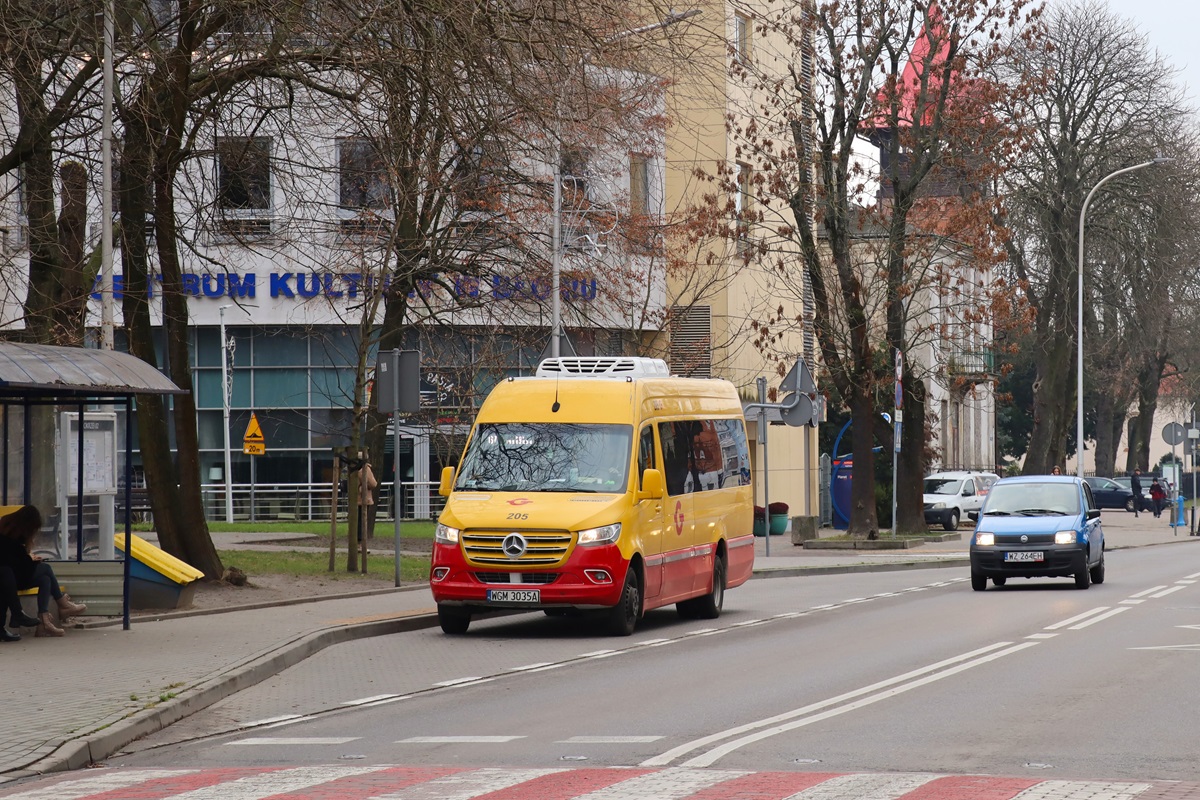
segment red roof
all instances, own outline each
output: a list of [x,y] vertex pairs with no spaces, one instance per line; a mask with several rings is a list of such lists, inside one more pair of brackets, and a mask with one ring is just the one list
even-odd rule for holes
[[[927,81],[931,95],[940,89],[940,75],[949,56],[950,41],[940,9],[936,3],[931,3],[928,12],[932,33],[929,26],[923,26],[913,44],[909,59],[897,83],[900,102],[898,125],[902,128],[910,127],[914,120],[921,84],[921,71],[927,68],[934,71]],[[876,99],[881,108],[871,125],[863,125],[868,130],[887,130],[892,127],[889,119],[891,99],[885,88],[877,94]],[[957,71],[951,77],[952,82],[957,79]],[[930,54],[936,42],[937,52]]]

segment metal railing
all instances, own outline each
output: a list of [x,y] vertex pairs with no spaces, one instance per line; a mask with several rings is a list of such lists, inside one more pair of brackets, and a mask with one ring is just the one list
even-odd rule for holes
[[[294,484],[258,485],[234,484],[232,488],[233,519],[238,522],[295,521],[299,522],[328,521],[331,513],[332,489],[331,484]],[[437,494],[437,482],[400,482],[401,519],[418,520],[436,519],[444,504],[444,498]],[[222,484],[202,484],[201,489],[206,519],[211,522],[222,522],[226,519],[225,488]],[[379,485],[377,520],[393,520],[394,483],[388,482]],[[347,518],[349,504],[344,486],[337,499],[337,516],[341,521]]]

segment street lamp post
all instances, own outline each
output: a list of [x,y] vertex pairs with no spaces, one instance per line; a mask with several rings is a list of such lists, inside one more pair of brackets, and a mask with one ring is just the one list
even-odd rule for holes
[[1077,401],[1076,418],[1077,473],[1080,478],[1084,477],[1083,454],[1084,445],[1083,420],[1083,292],[1085,222],[1088,208],[1094,195],[1108,181],[1122,175],[1151,166],[1171,162],[1173,158],[1159,156],[1148,161],[1117,170],[1107,175],[1095,184],[1086,197],[1081,209],[1079,220],[1077,276]]
[[[552,266],[552,335],[550,353],[552,357],[559,358],[562,330],[561,277],[561,269],[563,245],[562,240],[562,199],[561,148],[556,146],[553,161],[553,183]],[[696,16],[702,13],[702,9],[693,9],[683,12],[670,12],[660,21],[619,32],[603,39],[602,44],[608,44],[648,32],[661,29]],[[561,115],[562,95],[555,110],[557,119]],[[569,75],[568,81],[564,81],[563,93],[569,83]],[[583,64],[586,59],[581,59],[577,64]]]
[[233,522],[233,504],[232,496],[230,438],[230,411],[228,341],[226,336],[225,317],[225,310],[231,306],[223,305],[219,307],[220,323],[220,354],[222,361],[223,436],[224,469],[225,520],[228,524]]

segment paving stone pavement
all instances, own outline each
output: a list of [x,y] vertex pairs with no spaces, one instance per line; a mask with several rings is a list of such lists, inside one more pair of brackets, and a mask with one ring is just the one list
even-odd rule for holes
[[1200,798],[1200,783],[1078,781],[919,773],[890,774],[777,772],[674,768],[657,770],[635,768],[529,769],[324,765],[292,768],[227,768],[192,770],[150,769],[100,769],[0,790],[2,800],[167,800],[264,800],[366,800],[371,797],[398,800],[647,800],[901,800],[1185,800]]
[[[382,591],[369,597],[322,598],[301,604],[194,616],[170,616],[153,621],[135,620],[129,632],[118,626],[68,630],[66,637],[0,644],[0,655],[10,696],[24,699],[0,705],[0,781],[56,770],[79,768],[106,758],[124,745],[271,676],[334,643],[437,625],[432,599],[426,585]],[[837,572],[965,566],[967,531],[959,541],[924,544],[916,549],[884,551],[815,551],[792,545],[788,535],[756,540],[756,578]],[[1110,548],[1200,541],[1147,515],[1137,519],[1119,512],[1105,514],[1105,526]],[[255,536],[222,533],[220,547],[251,546]]]

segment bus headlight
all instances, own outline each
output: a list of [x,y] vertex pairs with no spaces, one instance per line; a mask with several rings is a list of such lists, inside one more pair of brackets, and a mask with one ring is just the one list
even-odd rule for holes
[[612,543],[618,540],[621,530],[621,523],[615,523],[610,525],[580,531],[578,535],[578,544],[583,546]]
[[439,522],[436,527],[435,532],[435,541],[438,543],[452,545],[457,544],[459,539],[459,529],[445,525]]

